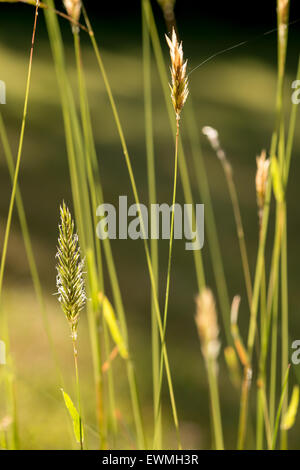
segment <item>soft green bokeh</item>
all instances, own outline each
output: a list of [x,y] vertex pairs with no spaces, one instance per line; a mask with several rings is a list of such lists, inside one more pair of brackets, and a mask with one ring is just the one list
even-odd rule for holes
[[[264,148],[268,148],[274,123],[276,76],[276,36],[271,35],[216,58],[190,75],[190,85],[200,132],[204,124],[218,128],[222,144],[232,164],[240,200],[252,273],[254,269],[257,244],[257,220],[254,182],[256,167],[255,157]],[[44,290],[51,327],[65,378],[65,389],[74,399],[72,348],[67,323],[53,294],[55,290],[55,259],[59,203],[64,199],[72,205],[63,127],[58,90],[44,22],[41,13],[35,51],[28,117],[20,177],[20,183]],[[72,446],[72,431],[64,406],[31,282],[18,220],[15,214],[7,261],[4,307],[8,317],[17,381],[18,414],[22,448],[68,448]],[[192,448],[210,447],[208,394],[207,381],[194,323],[194,301],[196,286],[192,254],[184,250],[184,242],[176,241],[173,268],[167,338],[184,446]],[[146,158],[145,154],[141,34],[138,13],[131,23],[96,21],[96,33],[123,124],[142,201],[147,202]],[[112,242],[125,305],[147,432],[151,437],[152,405],[150,314],[150,290],[142,242],[127,241]],[[129,203],[133,202],[127,170],[105,90],[88,38],[82,33],[83,55],[98,154],[106,202],[117,203],[119,195],[128,195]],[[1,107],[15,155],[21,120],[31,34],[30,7],[13,6],[11,13],[6,10],[0,21],[0,78],[7,84],[7,104]],[[220,165],[203,137],[203,149],[209,177],[230,296],[242,294],[241,315],[242,332],[246,333],[248,312],[235,226],[226,184]],[[290,328],[292,340],[300,336],[299,307],[300,270],[299,265],[299,172],[300,135],[298,122],[288,195],[288,217]],[[159,202],[171,201],[173,165],[173,143],[156,68],[153,62],[153,90],[155,150]],[[234,29],[229,25],[192,24],[182,24],[185,51],[191,69],[209,55],[259,33]],[[92,370],[86,318],[82,313],[79,328],[79,362],[87,437],[90,449],[96,445]],[[230,384],[222,358],[220,369],[220,390],[225,440],[227,447],[235,446],[239,406],[239,395]],[[118,411],[121,417],[119,447],[132,447],[133,428],[126,376],[119,357],[115,362]],[[0,146],[0,235],[2,241],[10,194],[10,181],[3,153]],[[300,36],[292,32],[285,94],[287,119],[290,105],[291,83],[294,79],[298,58],[297,42]],[[69,25],[62,21],[70,76],[76,92],[76,73]],[[166,388],[164,396],[165,444],[172,447],[174,435]],[[168,242],[161,241],[161,290],[164,291]],[[202,250],[209,284],[215,290],[207,243]],[[290,433],[292,447],[298,446],[299,418]],[[271,218],[268,256],[273,238],[273,218]],[[200,202],[194,176],[191,172],[195,191],[195,201]],[[183,203],[180,183],[177,201]],[[161,24],[160,31],[167,58],[167,52]],[[184,111],[182,123],[184,133]]]

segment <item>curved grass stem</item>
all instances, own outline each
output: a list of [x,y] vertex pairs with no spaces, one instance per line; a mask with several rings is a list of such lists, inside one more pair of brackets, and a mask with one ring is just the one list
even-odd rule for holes
[[31,45],[27,78],[22,122],[19,143],[16,163],[13,181],[13,184],[8,214],[5,232],[2,252],[0,268],[0,298],[1,298],[5,265],[6,261],[7,251],[10,232],[11,225],[14,206],[17,189],[18,178],[20,169],[23,146],[28,106],[31,81],[33,59],[33,55],[34,47],[37,25],[39,5],[39,0],[36,0],[36,4],[35,11]]
[[[179,119],[176,119],[176,137],[175,146],[174,169],[173,192],[172,203],[171,226],[170,235],[169,250],[168,261],[167,276],[165,298],[164,312],[163,323],[163,343],[165,343],[165,339],[167,323],[167,319],[169,299],[170,285],[171,272],[172,254],[173,250],[174,230],[175,207],[176,197],[177,180],[178,172],[178,155],[179,133],[180,128],[179,123]],[[159,391],[157,407],[155,410],[156,421],[158,421],[160,411],[161,397],[162,386],[163,370],[163,356],[161,355],[160,365],[159,384]],[[154,439],[155,444],[158,432],[158,428],[155,426]]]
[[[140,207],[140,202],[132,166],[128,151],[126,142],[119,116],[104,65],[100,53],[90,22],[84,7],[83,12],[97,60],[104,82],[119,135],[126,163],[132,188],[133,194],[137,207]],[[143,236],[147,264],[154,301],[156,314],[162,346],[163,355],[165,366],[167,379],[169,390],[174,423],[178,436],[179,434],[179,425],[176,405],[169,361],[163,333],[163,327],[158,300],[156,285],[152,266],[150,253],[146,237]],[[145,236],[145,232],[144,222],[140,212],[139,211],[142,232]],[[181,447],[180,441],[178,439],[178,447]]]
[[[151,48],[149,32],[145,15],[145,11],[142,3],[142,31],[143,53],[144,94],[145,120],[145,133],[146,143],[147,165],[149,201],[150,206],[157,203],[154,150],[153,128],[152,105],[151,76]],[[152,362],[153,384],[154,424],[154,435],[157,428],[157,436],[154,440],[153,447],[158,450],[162,448],[162,423],[161,408],[159,405],[159,370],[160,344],[158,327],[155,310],[155,301],[152,292],[151,299],[151,319],[152,341]],[[158,241],[153,238],[150,242],[151,260],[156,283],[156,288],[158,295],[159,260]],[[156,417],[156,409],[159,409],[158,415]],[[153,230],[157,230],[156,225]]]

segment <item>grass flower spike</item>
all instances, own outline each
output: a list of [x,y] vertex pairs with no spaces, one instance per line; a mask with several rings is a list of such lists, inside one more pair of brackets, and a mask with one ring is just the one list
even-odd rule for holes
[[[63,0],[64,6],[66,10],[68,15],[72,18],[75,23],[78,23],[80,18],[82,5],[81,0]],[[73,31],[74,29],[78,29],[74,24],[73,27]]]
[[270,160],[266,158],[266,151],[262,151],[260,156],[256,158],[257,165],[257,169],[255,182],[256,186],[257,202],[259,213],[259,218],[261,222],[265,199],[267,182],[270,164]]
[[188,80],[186,74],[187,61],[184,62],[183,57],[183,53],[182,42],[180,43],[178,42],[175,30],[173,27],[172,36],[172,42],[167,35],[165,35],[168,45],[170,49],[171,65],[171,69],[172,85],[170,84],[172,102],[176,115],[177,122],[180,118],[180,114],[187,98],[189,92],[188,89]]
[[278,12],[278,21],[280,26],[284,26],[285,30],[287,27],[289,15],[289,7],[290,1],[288,0],[278,0],[278,4],[277,8]]
[[83,267],[84,263],[81,259],[80,254],[80,249],[77,234],[74,234],[74,223],[69,210],[63,201],[63,205],[60,208],[61,223],[59,227],[59,232],[58,245],[56,257],[58,261],[56,266],[57,272],[57,279],[58,299],[61,304],[63,310],[70,325],[73,339],[77,338],[77,329],[80,311],[83,309],[86,301],[86,296],[83,275]]
[[218,158],[223,162],[227,162],[226,164],[229,165],[229,161],[228,163],[227,161],[225,153],[221,146],[219,138],[219,135],[217,130],[209,126],[205,126],[202,130],[203,133],[207,138],[211,146],[216,153]]
[[209,126],[204,126],[202,132],[207,138],[211,146],[215,152],[223,168],[228,187],[230,197],[234,214],[237,236],[239,243],[241,257],[245,282],[247,291],[247,295],[250,309],[252,298],[252,282],[248,257],[241,212],[239,204],[239,199],[237,189],[231,164],[227,158],[226,154],[221,145],[218,132],[217,130]]
[[210,289],[206,288],[196,297],[196,302],[197,310],[195,319],[201,344],[201,347],[203,355],[206,360],[211,359],[215,359],[218,357],[220,349],[219,332],[219,327],[218,327],[216,310],[215,301],[212,293]]
[[286,57],[287,48],[288,30],[289,14],[290,0],[277,0],[277,6],[278,26],[278,30],[279,52],[279,68],[280,76],[283,76],[284,72]]
[[209,384],[212,415],[216,449],[219,450],[224,450],[224,445],[221,414],[218,387],[218,382],[217,378],[218,372],[218,365],[217,360],[220,350],[219,330],[217,318],[216,307],[214,297],[210,289],[204,288],[196,299],[196,314],[195,319],[200,340],[202,353],[205,360]]
[[175,0],[158,0],[158,4],[159,4],[162,10],[166,25],[168,31],[172,30],[172,29],[176,24],[175,14],[174,12]]

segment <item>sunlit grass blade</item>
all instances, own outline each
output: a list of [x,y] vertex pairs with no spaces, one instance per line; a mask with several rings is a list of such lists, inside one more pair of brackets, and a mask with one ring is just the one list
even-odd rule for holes
[[79,414],[71,399],[67,393],[62,389],[62,392],[65,404],[68,411],[72,420],[74,433],[77,442],[80,443],[84,441],[84,435],[83,430],[81,424],[81,419]]
[[289,406],[287,412],[283,415],[282,420],[281,428],[287,430],[292,428],[295,422],[298,410],[299,402],[299,387],[297,384],[293,389],[292,395]]
[[101,293],[100,292],[98,297],[100,305],[100,309],[109,328],[112,337],[118,347],[120,354],[123,359],[128,359],[129,355],[128,352],[127,347],[121,333],[119,328],[114,310],[108,298]]
[[279,427],[280,419],[284,400],[286,393],[290,368],[290,364],[285,374],[284,380],[283,384],[280,398],[277,411],[275,423],[273,432],[272,445],[272,450],[275,450],[276,447],[277,435]]
[[23,111],[23,115],[20,134],[14,175],[11,195],[6,226],[1,257],[0,272],[0,300],[1,298],[3,281],[6,259],[13,212],[15,201],[18,180],[21,163],[25,131],[30,89],[32,72],[34,46],[37,26],[39,4],[39,0],[37,0],[35,10],[33,27],[31,45],[26,83],[26,87]]
[[[143,52],[144,103],[145,123],[145,134],[147,161],[148,189],[149,197],[149,205],[157,203],[156,186],[155,164],[154,151],[153,122],[151,79],[151,46],[149,32],[145,15],[145,11],[142,3],[142,30]],[[160,355],[159,334],[155,310],[155,302],[152,292],[151,299],[151,317],[152,339],[152,363],[153,385],[154,430],[155,428],[158,435],[154,444],[154,448],[160,449],[162,445],[162,423],[161,410],[159,406],[159,359]],[[156,286],[157,295],[159,295],[158,274],[159,276],[159,258],[158,243],[156,239],[151,239],[150,245],[151,259]],[[157,417],[155,410],[159,410]]]
[[[135,201],[138,207],[140,206],[140,202],[135,178],[124,134],[119,115],[112,92],[106,71],[104,66],[93,30],[85,9],[83,7],[83,11],[86,23],[90,33],[91,40],[99,67],[103,78],[106,89],[119,135],[130,180]],[[148,243],[144,236],[144,246],[147,264],[153,296],[155,299],[155,308],[162,347],[162,352],[164,360],[169,391],[174,422],[177,435],[179,437],[179,424],[175,399],[171,372],[168,355],[164,338],[163,326],[161,316],[156,289],[155,282]],[[142,233],[145,233],[144,222],[140,213],[140,221]],[[178,446],[181,447],[181,445],[178,437]]]

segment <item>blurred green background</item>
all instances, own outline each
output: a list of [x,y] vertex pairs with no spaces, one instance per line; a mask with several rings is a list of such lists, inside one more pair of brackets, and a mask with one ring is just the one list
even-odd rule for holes
[[[244,25],[238,22],[191,16],[177,21],[190,69],[212,54],[247,39],[256,38],[248,44],[213,59],[191,75],[190,84],[199,132],[205,124],[218,128],[222,144],[232,164],[239,195],[252,273],[255,267],[258,231],[255,188],[256,155],[269,146],[274,123],[276,80],[276,34],[262,35],[270,25]],[[20,183],[54,339],[63,370],[67,391],[74,392],[72,352],[67,323],[55,297],[55,259],[59,203],[63,200],[72,206],[64,133],[57,83],[43,15],[40,13],[34,57],[29,109],[20,177]],[[17,377],[17,400],[21,447],[39,449],[69,448],[73,445],[66,416],[31,279],[17,215],[15,211],[7,261],[3,307],[8,317],[12,351]],[[184,448],[209,448],[211,440],[209,420],[209,401],[206,375],[194,322],[194,300],[197,290],[192,254],[184,250],[184,242],[175,241],[167,339]],[[142,201],[147,203],[147,183],[144,129],[142,45],[139,5],[124,21],[121,15],[103,17],[99,14],[92,18],[104,61],[120,113]],[[142,241],[112,241],[129,327],[130,341],[136,367],[144,417],[149,438],[152,431],[152,399],[150,309],[150,289]],[[32,25],[33,9],[25,5],[1,6],[0,29],[0,77],[7,85],[7,104],[1,108],[13,150],[16,155],[22,113]],[[110,107],[88,37],[82,32],[83,56],[96,141],[106,202],[116,203],[120,194],[133,201],[128,175]],[[230,296],[242,294],[241,315],[242,331],[246,334],[249,316],[233,215],[222,168],[205,140],[201,136]],[[300,338],[299,303],[300,270],[299,265],[299,218],[300,136],[298,122],[295,141],[288,194],[289,294],[291,339]],[[171,202],[173,170],[173,141],[156,66],[153,60],[152,79],[155,151],[159,202]],[[84,411],[90,448],[96,445],[91,358],[86,317],[82,313],[79,330],[80,366]],[[239,394],[230,383],[222,356],[220,363],[220,391],[226,447],[235,447],[239,408]],[[131,447],[134,439],[132,418],[125,372],[121,359],[115,359],[117,406],[121,416],[119,447]],[[299,25],[291,27],[285,95],[287,120],[291,103],[291,84],[295,77],[299,51]],[[2,147],[0,145],[0,240],[2,244],[9,202],[11,186]],[[76,77],[71,30],[67,22],[61,19],[69,73],[76,94]],[[164,441],[166,448],[174,445],[175,437],[169,405],[168,390],[164,387]],[[160,260],[161,292],[165,288],[168,242],[160,241]],[[209,285],[215,291],[208,246],[206,242],[202,251]],[[168,52],[164,39],[164,24],[159,11],[155,9],[159,30],[167,64]],[[300,419],[290,433],[291,448],[299,447],[298,435]],[[272,245],[274,208],[272,208],[268,247],[268,256]],[[195,175],[191,172],[195,201],[201,203],[197,190]],[[179,183],[177,201],[183,203],[182,191]],[[271,26],[275,24],[275,9],[270,15]],[[190,163],[190,148],[186,144],[186,152]]]

